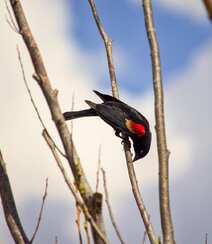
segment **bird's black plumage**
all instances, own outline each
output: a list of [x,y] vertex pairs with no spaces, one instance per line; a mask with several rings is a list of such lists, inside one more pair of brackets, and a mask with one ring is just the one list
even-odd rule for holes
[[[134,148],[135,154],[133,161],[137,160],[144,157],[149,151],[151,143],[151,134],[149,124],[147,119],[140,113],[135,109],[131,107],[125,103],[116,98],[106,94],[103,94],[97,91],[93,91],[103,100],[103,103],[99,104],[94,103],[90,101],[86,100],[85,101],[90,107],[90,109],[83,110],[79,111],[67,112],[64,113],[64,118],[67,120],[83,117],[92,116],[98,116],[111,126],[113,127],[116,132],[117,137],[118,135],[119,137],[121,132],[128,136],[132,139]],[[134,126],[143,128],[143,134],[139,134],[137,130],[133,130]],[[132,129],[128,124],[128,123],[132,124]]]

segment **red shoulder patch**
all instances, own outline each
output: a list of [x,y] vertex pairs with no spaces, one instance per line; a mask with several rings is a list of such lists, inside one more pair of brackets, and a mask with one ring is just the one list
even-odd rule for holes
[[146,133],[146,129],[145,129],[144,125],[137,123],[136,123],[131,120],[126,120],[126,125],[129,130],[133,133],[137,134],[138,136],[142,136]]

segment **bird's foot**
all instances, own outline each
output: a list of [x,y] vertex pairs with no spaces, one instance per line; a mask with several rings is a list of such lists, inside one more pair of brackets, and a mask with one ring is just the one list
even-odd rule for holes
[[130,149],[131,148],[131,144],[129,138],[126,136],[125,136],[122,141],[122,144],[124,144]]

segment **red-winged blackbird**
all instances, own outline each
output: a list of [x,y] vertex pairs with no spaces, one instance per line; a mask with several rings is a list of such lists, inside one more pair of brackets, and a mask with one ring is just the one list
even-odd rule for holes
[[134,152],[135,150],[135,155],[133,161],[137,160],[144,157],[149,151],[151,143],[151,134],[149,124],[147,119],[140,113],[136,110],[125,103],[116,98],[109,95],[103,94],[97,91],[93,91],[104,101],[100,104],[96,104],[90,101],[86,100],[85,101],[91,108],[79,111],[66,112],[62,115],[64,115],[65,120],[71,120],[77,118],[91,116],[98,116],[111,126],[112,126],[115,131],[115,135],[119,137],[124,138],[119,134],[123,133],[125,136],[129,136],[133,142]]

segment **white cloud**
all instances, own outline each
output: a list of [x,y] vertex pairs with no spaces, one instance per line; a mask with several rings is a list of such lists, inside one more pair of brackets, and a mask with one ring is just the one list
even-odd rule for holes
[[197,0],[193,0],[179,1],[175,0],[171,1],[167,0],[159,0],[160,4],[165,7],[170,9],[173,11],[181,12],[182,13],[190,16],[199,20],[203,20],[206,19],[206,12],[203,5],[202,1]]
[[[180,0],[171,0],[173,1],[165,0],[157,0],[157,1],[161,6],[170,10],[173,12],[184,14],[189,16],[195,20],[202,21],[207,21],[207,14],[204,8],[202,1],[196,0],[188,0],[184,1]],[[135,4],[138,4],[142,1],[138,0],[128,0],[131,2]],[[155,5],[156,1],[153,1],[153,6]]]
[[[11,30],[5,20],[3,10],[0,14],[1,38],[1,78],[0,101],[1,107],[0,146],[4,156],[15,194],[19,206],[23,206],[25,202],[33,196],[41,196],[45,178],[49,176],[49,194],[52,198],[69,201],[70,195],[51,155],[41,135],[42,130],[31,104],[23,84],[22,77],[17,59],[16,46],[17,41],[21,47],[25,70],[36,101],[43,117],[52,134],[57,137],[56,132],[43,97],[36,83],[30,78],[33,71],[26,51],[18,35]],[[40,46],[53,86],[59,89],[59,99],[64,110],[70,109],[72,93],[74,90],[76,99],[75,104],[77,109],[85,108],[84,98],[98,101],[91,91],[97,84],[98,72],[103,72],[104,67],[94,71],[91,67],[90,57],[86,54],[82,53],[73,37],[67,35],[66,22],[71,20],[66,19],[67,15],[64,1],[24,1],[24,6],[34,34]],[[188,170],[192,159],[192,151],[198,143],[198,136],[202,136],[202,132],[206,133],[207,124],[208,120],[204,121],[204,128],[198,128],[197,111],[203,117],[207,116],[209,109],[209,85],[211,61],[211,45],[208,45],[194,55],[190,66],[184,74],[180,74],[173,78],[173,83],[165,90],[168,137],[168,144],[171,151],[171,172],[173,177],[178,177]],[[74,138],[84,167],[89,179],[94,187],[95,182],[97,163],[98,145],[102,144],[102,165],[107,171],[109,187],[113,201],[117,202],[121,194],[126,194],[130,189],[125,163],[123,150],[119,139],[115,137],[112,129],[98,118],[88,118],[74,121]],[[153,101],[152,94],[140,97],[133,97],[129,94],[124,94],[125,99],[149,117],[152,126],[153,138],[153,145],[150,154],[140,162],[134,163],[139,180],[143,185],[157,182],[158,171],[157,166],[157,156],[155,142]],[[92,60],[101,57],[101,52],[92,55]],[[6,225],[2,221],[0,225]]]

